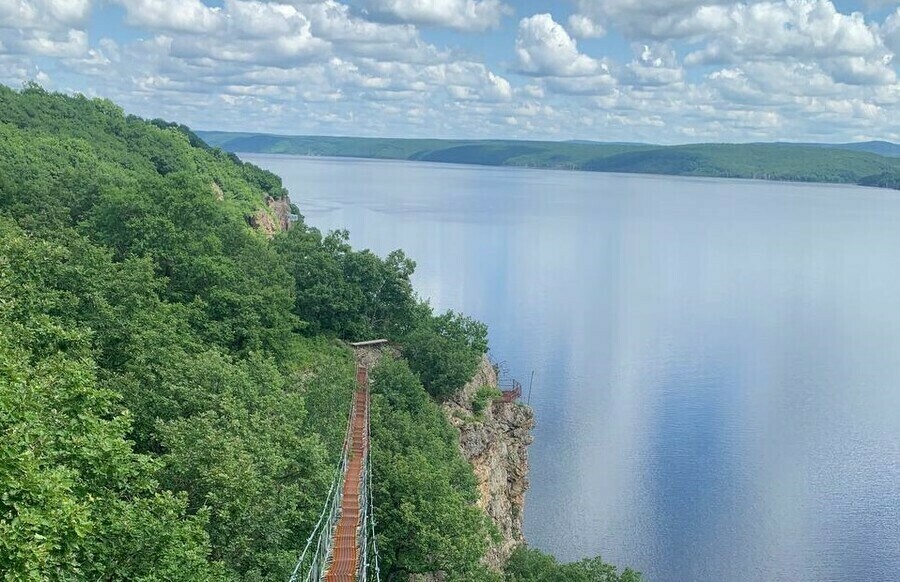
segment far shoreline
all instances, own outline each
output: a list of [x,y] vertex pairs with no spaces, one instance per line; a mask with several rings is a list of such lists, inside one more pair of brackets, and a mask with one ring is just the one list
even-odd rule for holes
[[838,188],[855,188],[900,193],[900,188],[844,182],[778,179],[682,174],[670,174],[654,172],[638,172],[591,170],[576,168],[489,164],[478,164],[462,162],[423,160],[413,160],[402,158],[378,157],[364,157],[352,155],[325,155],[282,152],[261,152],[236,151],[230,152],[247,162],[243,156],[251,156],[281,158],[301,158],[310,160],[370,162],[375,163],[398,163],[445,168],[511,170],[545,172],[561,172],[583,174],[598,174],[606,176],[627,177],[640,177],[666,179],[676,179],[680,181],[700,180],[705,181],[734,182],[743,184],[754,183],[766,183],[797,186],[808,186]]

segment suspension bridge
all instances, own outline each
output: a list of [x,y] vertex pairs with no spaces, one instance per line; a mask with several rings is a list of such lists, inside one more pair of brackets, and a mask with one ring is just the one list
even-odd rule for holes
[[[372,478],[369,452],[370,434],[368,365],[358,362],[356,376],[357,388],[353,396],[341,458],[319,519],[290,577],[290,582],[380,582],[380,574],[375,536],[374,506],[372,500]],[[382,340],[353,345],[357,347],[382,343]]]

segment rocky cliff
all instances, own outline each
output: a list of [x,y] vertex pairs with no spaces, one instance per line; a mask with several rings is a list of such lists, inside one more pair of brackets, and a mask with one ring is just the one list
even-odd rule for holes
[[266,196],[266,208],[261,209],[247,219],[254,229],[261,230],[268,238],[272,238],[277,232],[285,231],[293,226],[291,219],[291,202],[288,196],[278,199]]
[[527,447],[532,441],[530,431],[535,422],[531,408],[516,402],[505,403],[498,399],[487,403],[480,412],[476,403],[479,390],[485,387],[496,388],[498,383],[497,372],[485,355],[472,380],[453,398],[442,406],[448,419],[460,432],[460,449],[463,455],[472,465],[478,482],[479,496],[478,504],[492,520],[502,539],[492,544],[485,557],[487,565],[497,570],[502,567],[515,547],[523,543],[522,518],[528,481],[528,468]]

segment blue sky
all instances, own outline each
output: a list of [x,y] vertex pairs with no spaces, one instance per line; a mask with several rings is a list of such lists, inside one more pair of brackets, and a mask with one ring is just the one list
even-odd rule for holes
[[871,139],[900,140],[900,86],[895,55],[900,51],[900,2],[878,0],[349,0],[0,0],[0,82],[16,87],[33,79],[52,89],[111,98],[138,115],[178,120],[195,128],[304,134],[481,138],[576,139],[678,143],[706,141],[847,141]]

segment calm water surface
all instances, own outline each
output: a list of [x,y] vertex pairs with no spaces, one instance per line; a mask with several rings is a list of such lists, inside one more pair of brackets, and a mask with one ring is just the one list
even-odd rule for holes
[[847,187],[465,167],[416,163],[248,155],[244,158],[280,173],[309,223],[322,229],[349,228],[353,244],[382,254],[401,247],[419,263],[414,284],[437,308],[461,310],[490,324],[492,353],[525,383],[535,369],[532,403],[537,415],[525,522],[528,541],[566,561],[599,554],[611,562],[634,565],[653,582],[900,581],[900,193]]

